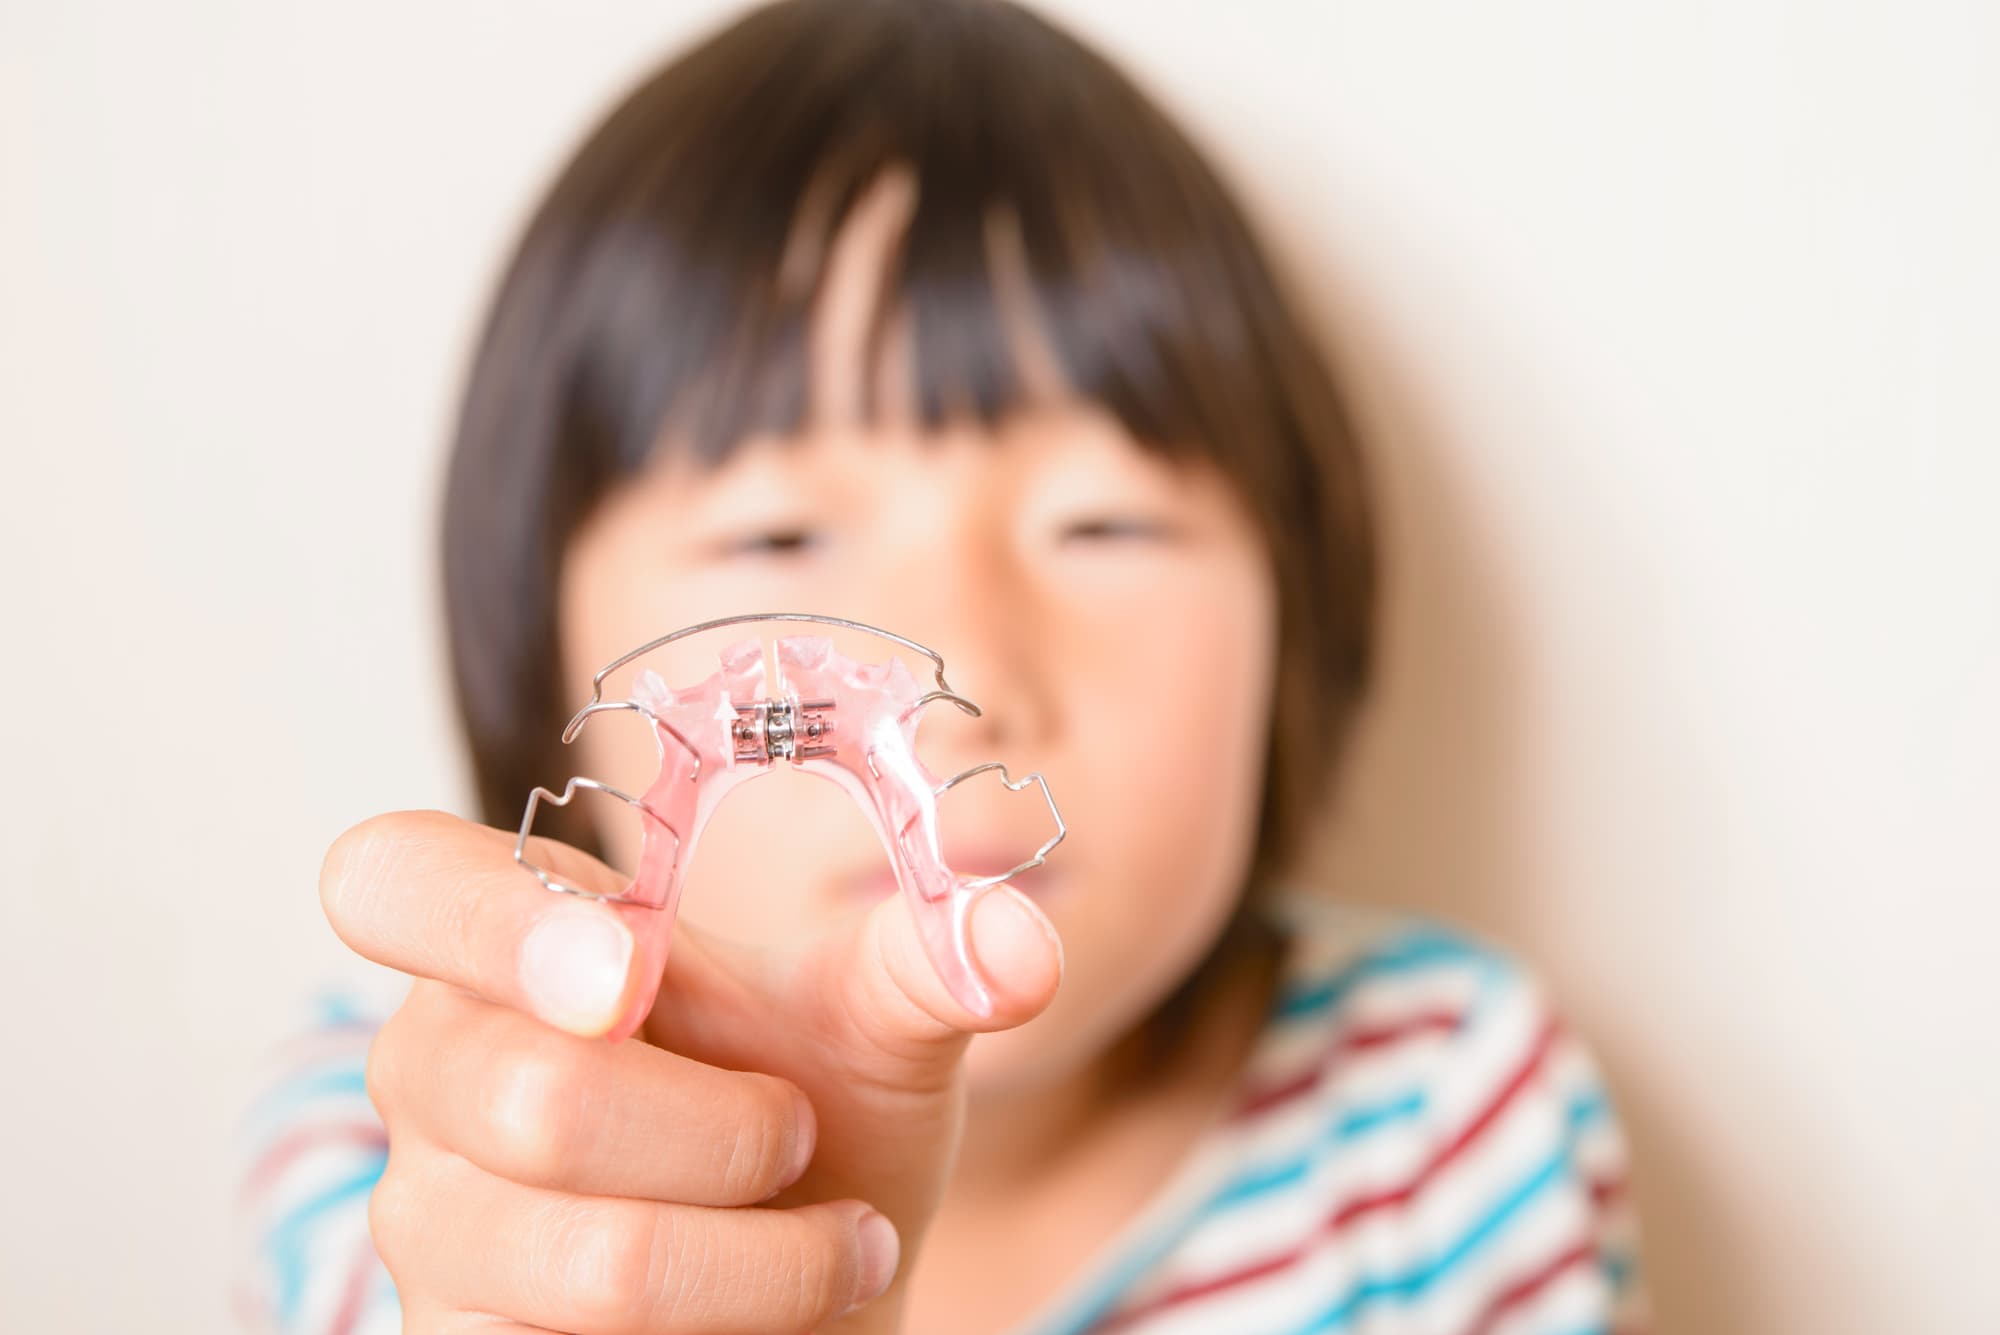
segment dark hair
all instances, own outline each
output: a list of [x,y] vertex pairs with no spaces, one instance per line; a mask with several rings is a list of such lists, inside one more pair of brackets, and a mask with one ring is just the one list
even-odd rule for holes
[[[1281,649],[1252,891],[1288,871],[1325,799],[1371,664],[1377,560],[1360,462],[1332,375],[1229,193],[1183,133],[1112,64],[1040,17],[1005,0],[787,0],[753,10],[648,77],[580,146],[532,217],[500,285],[469,374],[445,492],[443,569],[452,670],[483,820],[512,827],[531,786],[564,776],[559,733],[576,702],[562,698],[556,596],[566,546],[593,505],[667,443],[717,463],[750,434],[796,430],[806,403],[805,330],[821,276],[780,271],[795,231],[834,231],[859,193],[891,165],[914,169],[918,202],[881,294],[871,346],[879,353],[887,310],[912,318],[917,396],[927,426],[964,414],[992,424],[1026,402],[987,238],[996,216],[1012,226],[1041,333],[1073,391],[1105,406],[1146,449],[1212,462],[1243,496],[1267,536],[1279,588]],[[1140,1029],[1148,1053],[1164,1052],[1212,980],[1270,935],[1248,892],[1209,956]],[[537,829],[596,851],[590,829],[558,808]]]

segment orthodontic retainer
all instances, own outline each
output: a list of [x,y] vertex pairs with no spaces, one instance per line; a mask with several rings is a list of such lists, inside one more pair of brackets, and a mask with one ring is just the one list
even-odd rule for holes
[[[606,1036],[616,1040],[635,1032],[651,1008],[665,966],[684,873],[708,817],[728,791],[783,764],[835,781],[859,804],[883,843],[932,965],[954,998],[977,1016],[992,1014],[992,998],[971,960],[967,927],[971,906],[983,890],[1041,864],[1067,830],[1040,771],[1013,780],[1001,762],[980,763],[940,781],[923,765],[914,748],[919,713],[926,705],[943,699],[976,718],[981,709],[946,683],[943,658],[933,649],[865,623],[815,613],[753,613],[710,620],[682,628],[624,654],[594,674],[591,700],[567,723],[562,740],[570,744],[592,716],[630,710],[649,720],[662,763],[658,775],[641,796],[588,777],[572,776],[560,794],[539,786],[528,797],[513,856],[548,889],[658,912],[628,918],[647,984]],[[1013,791],[1037,784],[1055,822],[1055,832],[1032,856],[996,876],[961,877],[946,864],[940,841],[938,798],[963,780],[991,769]],[[598,790],[633,807],[643,821],[640,866],[624,892],[605,896],[577,887],[527,859],[526,846],[540,803],[566,807],[580,789]],[[638,674],[631,699],[603,700],[608,675],[677,640],[723,626],[754,622],[811,622],[862,631],[921,653],[935,665],[935,689],[923,690],[898,657],[876,665],[847,659],[823,634],[775,637],[777,692],[767,697],[763,642],[753,635],[721,650],[719,671],[691,687],[675,690],[648,667]]]

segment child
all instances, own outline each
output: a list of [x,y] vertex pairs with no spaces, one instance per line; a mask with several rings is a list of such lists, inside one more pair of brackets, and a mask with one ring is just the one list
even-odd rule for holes
[[[487,828],[431,812],[377,817],[336,840],[320,888],[333,927],[359,952],[418,980],[384,1025],[338,1016],[245,1189],[262,1234],[255,1321],[287,1330],[636,1331],[1182,1332],[1611,1330],[1641,1319],[1621,1138],[1588,1056],[1510,959],[1439,927],[1354,909],[1291,878],[1326,798],[1371,659],[1374,560],[1362,475],[1332,378],[1229,195],[1180,133],[1108,63],[1033,15],[988,0],[791,0],[752,13],[650,78],[582,145],[527,228],[490,316],[467,389],[446,498],[444,567],[456,688]],[[567,751],[559,737],[596,667],[677,626],[767,609],[846,615],[934,645],[983,716],[925,719],[926,762],[940,775],[992,758],[1045,773],[1070,830],[1047,864],[980,900],[971,933],[996,1013],[972,1016],[937,981],[872,833],[834,785],[773,780],[734,792],[702,835],[656,1005],[632,1041],[602,1040],[636,988],[629,910],[546,892],[510,858],[527,791],[577,773],[642,783],[649,739],[593,726]],[[620,891],[638,850],[629,812],[544,807],[536,859],[594,890]],[[1045,811],[977,795],[960,873],[990,873],[1040,842]]]

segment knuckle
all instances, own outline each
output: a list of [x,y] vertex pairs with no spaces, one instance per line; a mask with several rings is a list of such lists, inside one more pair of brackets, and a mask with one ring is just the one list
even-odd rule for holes
[[649,1323],[671,1312],[671,1294],[663,1294],[663,1252],[671,1243],[672,1229],[662,1224],[663,1211],[635,1204],[608,1213],[576,1214],[570,1226],[564,1280],[568,1305],[574,1312],[582,1329],[616,1328]]
[[806,1324],[814,1326],[843,1312],[854,1300],[861,1281],[861,1267],[849,1231],[837,1227],[808,1231],[790,1247],[774,1280],[773,1291],[782,1292],[783,1277],[789,1277],[795,1309]]
[[719,1186],[732,1202],[753,1203],[764,1200],[789,1183],[797,1113],[790,1085],[774,1077],[760,1076],[753,1081],[744,1115],[733,1117]]
[[435,992],[439,990],[418,979],[400,1005],[379,1026],[369,1043],[363,1075],[366,1095],[385,1121],[392,1109],[406,1101],[435,1067],[434,1063],[406,1060],[407,1053],[423,1053],[432,1047],[425,1035],[439,1024]]
[[491,1067],[485,1096],[480,1102],[485,1112],[495,1170],[513,1180],[537,1184],[553,1184],[578,1147],[581,1131],[581,1103],[572,1063],[550,1050],[532,1050],[511,1054]]
[[367,1214],[368,1228],[377,1254],[394,1277],[400,1281],[405,1270],[418,1212],[414,1187],[407,1172],[400,1165],[394,1154],[369,1196]]
[[386,1117],[391,1100],[391,1092],[396,1082],[394,1048],[401,1034],[400,1010],[383,1023],[369,1043],[364,1068],[364,1086],[367,1097],[380,1115]]

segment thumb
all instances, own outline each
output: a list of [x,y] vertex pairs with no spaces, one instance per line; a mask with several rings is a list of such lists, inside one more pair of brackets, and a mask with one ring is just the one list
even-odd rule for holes
[[852,1025],[855,1039],[889,1057],[921,1063],[957,1060],[970,1034],[1016,1027],[1037,1015],[1053,1000],[1063,973],[1063,947],[1053,924],[1033,901],[1012,886],[996,885],[980,893],[967,910],[968,956],[991,1002],[990,1014],[978,1014],[952,994],[926,950],[923,931],[904,894],[889,895],[846,929],[830,932],[811,948],[806,967],[816,992],[832,1002],[830,1013]]

